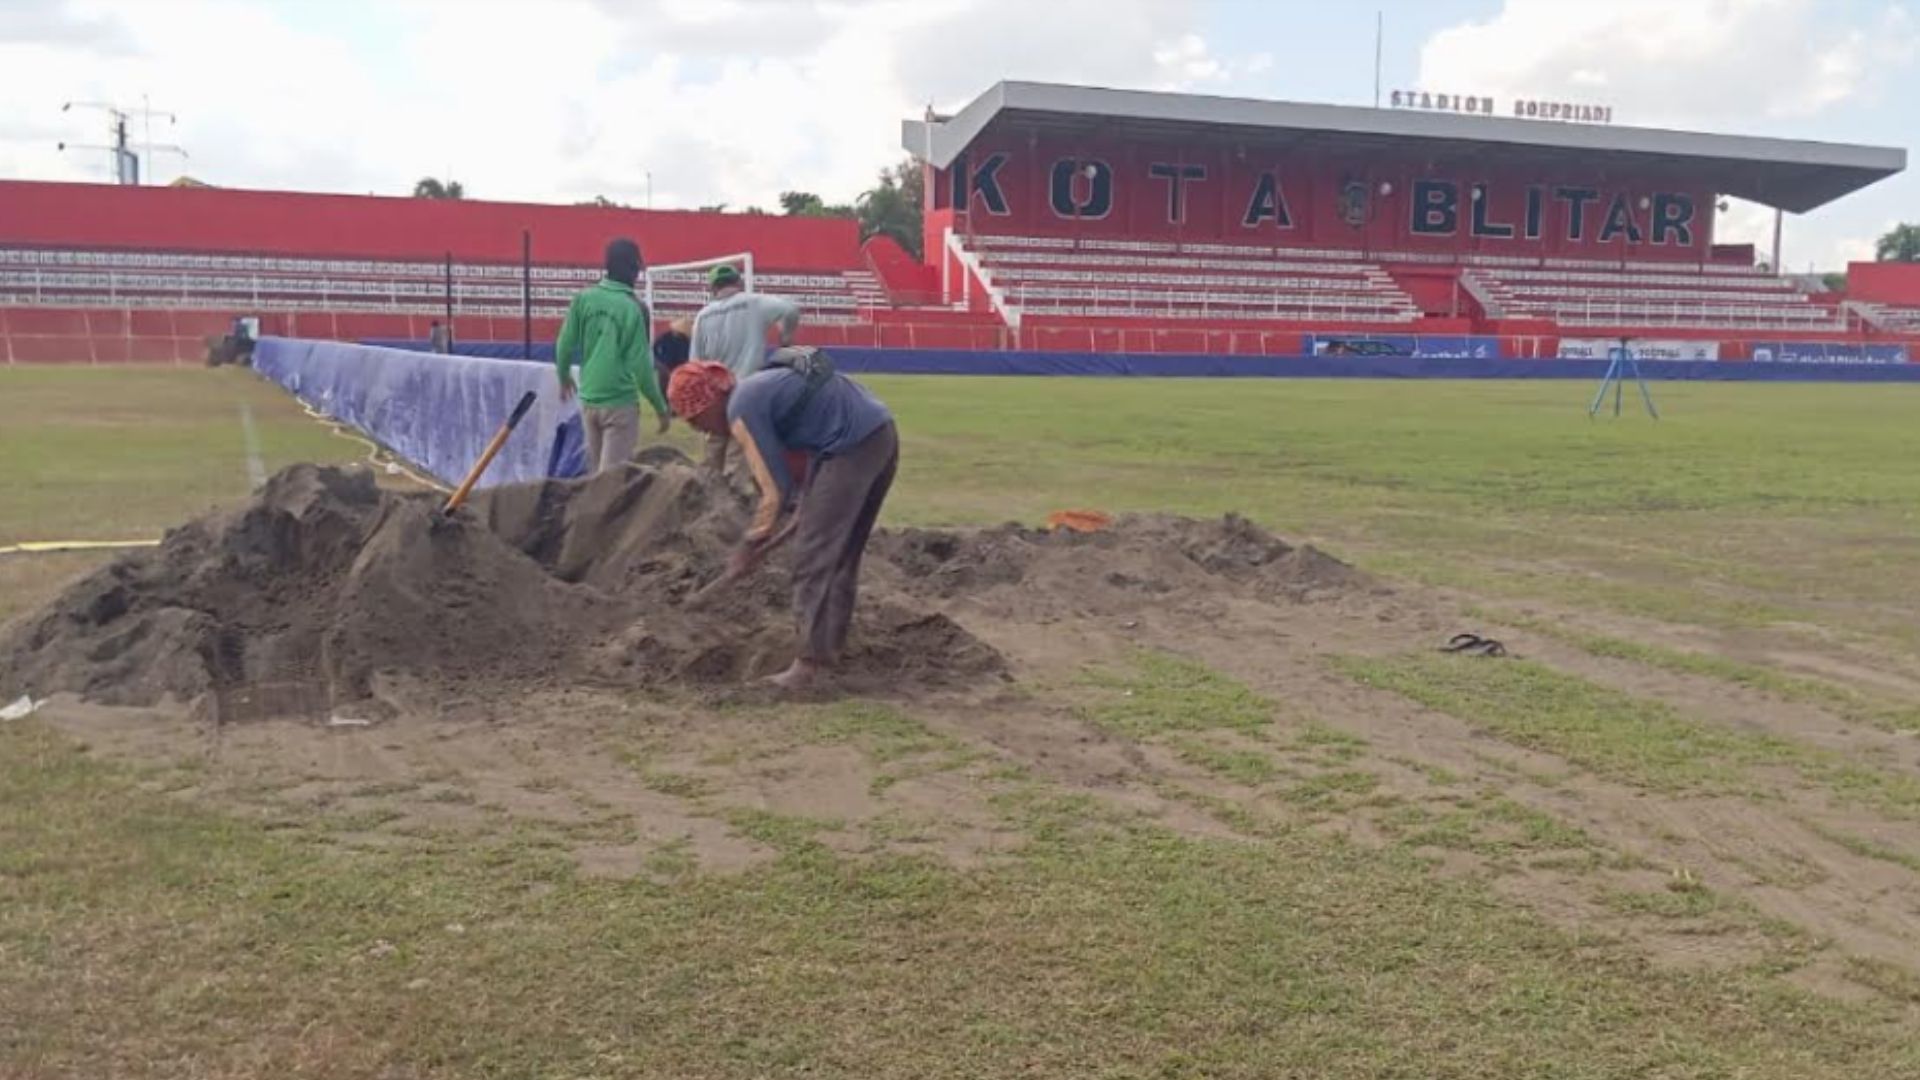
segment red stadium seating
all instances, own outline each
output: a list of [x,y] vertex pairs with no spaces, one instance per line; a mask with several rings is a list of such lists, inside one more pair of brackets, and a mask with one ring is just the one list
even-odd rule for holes
[[1534,265],[1471,265],[1462,278],[1483,297],[1490,317],[1550,318],[1564,327],[1606,327],[1824,331],[1845,330],[1844,317],[1784,279],[1745,267],[1547,260]]
[[1164,242],[1081,238],[978,235],[958,243],[1000,305],[1017,316],[1125,317],[1204,323],[1220,319],[1402,324],[1418,319],[1420,311],[1383,268],[1350,252],[1211,244],[1186,245]]

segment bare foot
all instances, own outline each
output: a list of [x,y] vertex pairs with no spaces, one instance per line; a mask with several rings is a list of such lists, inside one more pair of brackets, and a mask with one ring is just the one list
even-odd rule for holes
[[768,683],[778,689],[790,692],[804,690],[810,687],[815,680],[818,668],[814,662],[803,658],[796,658],[786,671],[767,679]]

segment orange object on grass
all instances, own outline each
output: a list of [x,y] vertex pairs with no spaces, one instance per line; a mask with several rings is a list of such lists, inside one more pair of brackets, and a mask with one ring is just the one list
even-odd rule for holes
[[1047,523],[1049,529],[1063,529],[1083,533],[1091,533],[1105,530],[1113,524],[1112,516],[1103,512],[1091,510],[1063,510],[1048,514]]

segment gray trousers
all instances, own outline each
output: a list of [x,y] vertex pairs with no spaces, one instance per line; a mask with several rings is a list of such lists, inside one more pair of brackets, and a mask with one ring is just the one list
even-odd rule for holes
[[804,658],[820,663],[833,663],[845,646],[856,601],[859,571],[864,550],[895,476],[898,459],[897,429],[891,420],[846,453],[814,462],[799,506],[793,560],[793,605]]
[[583,406],[581,410],[586,452],[586,474],[591,475],[629,463],[637,450],[639,437],[639,409],[637,405],[607,407]]

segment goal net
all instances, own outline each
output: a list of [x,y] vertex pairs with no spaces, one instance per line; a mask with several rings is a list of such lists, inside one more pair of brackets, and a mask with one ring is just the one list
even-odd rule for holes
[[708,276],[712,268],[723,265],[732,265],[741,271],[745,291],[752,292],[755,288],[753,255],[749,251],[692,261],[648,266],[644,272],[644,299],[648,309],[658,320],[669,314],[680,314],[695,311],[704,303],[708,289]]

